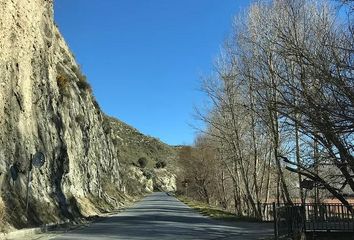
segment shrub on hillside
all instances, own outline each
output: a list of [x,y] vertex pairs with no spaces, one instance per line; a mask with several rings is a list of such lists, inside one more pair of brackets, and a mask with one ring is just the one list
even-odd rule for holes
[[141,168],[145,168],[148,162],[146,158],[144,157],[142,157],[138,159],[138,163]]
[[113,145],[118,146],[116,145],[120,144],[120,140],[119,139],[115,137],[116,138],[112,138],[112,141]]
[[81,80],[77,82],[77,85],[80,90],[90,92],[91,94],[92,90],[92,89],[88,82],[86,80],[82,81]]
[[152,179],[153,175],[153,173],[149,170],[145,170],[144,169],[143,174],[146,178],[147,179]]
[[167,165],[166,161],[162,160],[158,161],[155,165],[155,167],[159,169],[160,168],[165,168]]
[[80,69],[81,68],[74,65],[71,68],[71,69],[77,77],[78,78],[80,82],[86,82],[87,80],[85,75],[83,74],[82,73]]
[[56,77],[58,87],[61,92],[65,92],[66,89],[69,83],[68,77],[67,79],[66,77],[62,75],[58,75],[57,78]]
[[78,124],[83,124],[85,121],[85,117],[81,114],[80,114],[76,116],[75,119]]
[[98,104],[97,100],[94,99],[93,102],[93,104],[95,108],[99,113],[101,110],[99,103]]

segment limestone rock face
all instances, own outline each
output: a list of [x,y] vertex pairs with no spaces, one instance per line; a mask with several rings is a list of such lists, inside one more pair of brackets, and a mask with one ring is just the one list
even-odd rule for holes
[[[152,181],[141,176],[142,173],[130,167],[122,168],[118,160],[122,158],[122,145],[126,151],[133,145],[125,142],[127,127],[121,129],[119,136],[106,127],[110,124],[102,112],[92,94],[91,89],[69,49],[53,21],[53,0],[0,0],[0,197],[4,202],[9,221],[16,227],[20,227],[47,222],[54,222],[60,219],[92,214],[121,204],[121,200],[127,192],[127,180],[123,181],[121,176],[122,172],[131,179],[135,179],[137,192],[152,191],[153,185]],[[25,214],[26,184],[31,155],[39,151],[43,152],[46,158],[45,165],[41,169],[33,168],[29,212]],[[160,151],[158,146],[155,150],[145,149],[141,152],[154,153]],[[137,142],[135,146],[148,148],[152,146]]]
[[177,188],[176,181],[176,175],[170,171],[166,169],[155,169],[154,171],[154,175],[153,180],[154,188],[162,191],[169,192],[176,192]]
[[[0,196],[7,214],[6,221],[18,228],[87,215],[92,215],[120,206],[129,195],[137,195],[152,191],[155,184],[166,186],[166,191],[172,190],[175,183],[164,173],[159,173],[159,181],[153,180],[149,172],[144,171],[133,165],[139,156],[150,158],[151,170],[158,159],[167,159],[173,155],[172,148],[156,139],[145,136],[133,128],[116,119],[104,115],[92,94],[91,88],[56,26],[53,20],[53,0],[0,0]],[[46,160],[44,166],[39,169],[33,167],[29,199],[29,211],[25,213],[27,176],[32,155],[39,151],[44,153]]]
[[134,166],[128,166],[126,170],[127,172],[126,177],[123,178],[124,184],[124,192],[126,192],[130,194],[131,195],[135,195],[140,192],[148,193],[153,192],[154,188],[153,187],[153,180],[149,177],[145,175],[143,171],[139,168]]

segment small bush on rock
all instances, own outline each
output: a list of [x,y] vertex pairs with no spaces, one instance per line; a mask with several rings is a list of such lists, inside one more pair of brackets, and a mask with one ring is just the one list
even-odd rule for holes
[[152,179],[153,175],[153,173],[152,172],[148,170],[144,170],[143,173],[143,174],[146,178],[146,179],[150,180],[148,179]]
[[78,124],[83,124],[85,122],[85,118],[82,114],[78,114],[80,115],[77,115],[75,119]]
[[59,89],[61,92],[65,92],[66,89],[69,83],[69,80],[65,77],[62,75],[58,75],[56,79],[57,80],[57,84],[59,88]]
[[141,168],[145,168],[148,162],[146,158],[144,157],[142,157],[138,159],[138,163]]
[[71,68],[71,69],[77,77],[78,78],[80,82],[84,82],[87,81],[86,76],[83,74],[82,73],[79,67],[78,67],[74,65]]
[[155,167],[159,169],[160,168],[164,168],[168,165],[167,164],[164,160],[162,160],[158,161],[155,165]]
[[101,109],[99,103],[98,104],[97,100],[94,99],[93,102],[94,107],[95,107],[98,112],[102,110]]
[[86,91],[91,93],[92,91],[92,89],[89,83],[85,80],[86,81],[78,81],[77,84],[78,88],[83,91]]

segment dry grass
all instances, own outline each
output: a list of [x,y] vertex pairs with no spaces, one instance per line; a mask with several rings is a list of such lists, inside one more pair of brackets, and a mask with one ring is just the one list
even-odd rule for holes
[[56,79],[57,80],[57,84],[59,88],[61,91],[65,91],[65,90],[67,87],[69,83],[69,80],[65,77],[61,75],[58,75]]
[[86,77],[78,67],[74,66],[72,66],[72,70],[78,79],[77,85],[80,90],[84,92],[87,92],[92,93],[92,89],[89,83],[88,82]]
[[242,216],[239,216],[227,211],[225,211],[216,207],[197,201],[191,199],[183,196],[177,196],[180,201],[181,201],[190,207],[194,209],[204,216],[208,216],[212,218],[217,220],[228,221],[238,222],[242,221],[249,222],[258,222],[258,220],[254,218]]

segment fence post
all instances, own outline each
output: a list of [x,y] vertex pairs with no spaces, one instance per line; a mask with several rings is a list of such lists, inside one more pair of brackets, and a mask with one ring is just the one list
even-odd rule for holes
[[305,236],[306,236],[306,223],[307,219],[306,212],[306,203],[302,203],[302,209],[301,207],[302,211],[302,216],[303,214],[302,218],[303,224],[303,229],[302,231]]
[[277,210],[275,202],[273,202],[273,209],[274,225],[274,230],[275,240],[278,240],[279,239],[278,230],[278,217]]

